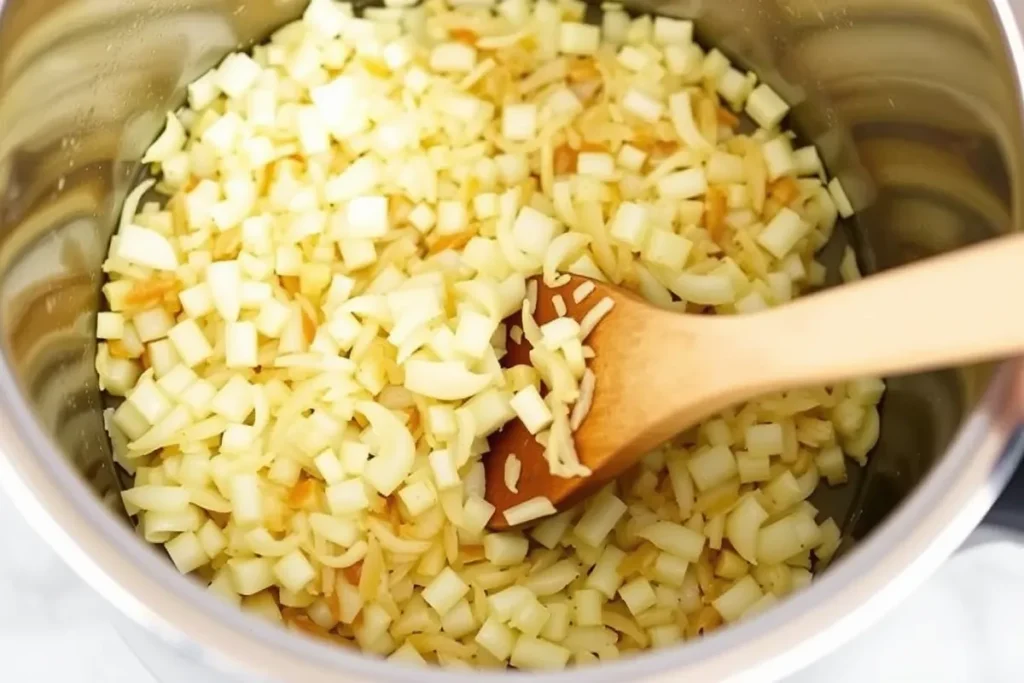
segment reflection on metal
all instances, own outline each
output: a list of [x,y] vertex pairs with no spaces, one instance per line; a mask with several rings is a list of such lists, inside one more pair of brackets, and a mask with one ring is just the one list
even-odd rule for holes
[[[240,628],[226,612],[214,612],[186,582],[168,578],[158,591],[140,591],[147,577],[169,571],[101,515],[92,499],[117,491],[98,412],[100,405],[92,363],[93,314],[98,304],[99,269],[121,200],[140,170],[136,161],[162,124],[164,111],[182,101],[183,87],[233,47],[253,42],[300,13],[304,0],[8,0],[0,3],[0,367],[0,445],[32,497],[45,505],[58,529],[76,528],[74,540],[134,600],[185,630],[248,634],[240,640],[220,639],[217,647],[254,667],[307,666],[310,677],[341,666],[388,677],[378,665],[342,653],[310,650],[303,659],[293,653],[307,646],[255,626]],[[843,179],[860,213],[848,236],[871,269],[887,268],[1020,227],[1022,150],[1019,82],[995,7],[1008,11],[1002,0],[647,0],[634,6],[697,19],[699,34],[754,70],[797,105],[792,116],[799,131],[820,147],[831,171]],[[969,368],[909,377],[892,382],[884,405],[881,441],[868,469],[848,487],[822,493],[814,503],[845,521],[844,532],[865,547],[877,541],[927,549],[934,539],[916,535],[956,526],[957,505],[930,504],[920,513],[905,503],[933,494],[965,500],[984,483],[1002,442],[971,432],[956,449],[949,446],[992,382],[992,368]],[[791,629],[757,630],[753,623],[725,661],[718,636],[671,654],[641,660],[647,675],[670,670],[708,673],[756,667],[767,650],[789,652],[803,639]],[[834,592],[854,594],[854,578],[843,578],[842,565],[866,561],[870,550],[853,549],[835,570]],[[929,492],[927,475],[945,467],[964,490]],[[889,579],[867,565],[855,578],[883,587]],[[808,612],[833,598],[811,590],[802,603]],[[92,488],[64,475],[68,462]],[[615,675],[613,666],[599,668],[595,680]],[[911,563],[902,561],[885,569],[895,576]],[[896,522],[901,505],[912,518]],[[984,404],[982,425],[995,405]],[[832,621],[852,606],[833,609]]]

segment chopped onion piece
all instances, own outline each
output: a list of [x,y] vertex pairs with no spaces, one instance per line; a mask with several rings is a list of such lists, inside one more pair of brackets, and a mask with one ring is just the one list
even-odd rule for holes
[[507,533],[489,534],[485,536],[483,541],[485,558],[497,566],[514,566],[520,564],[526,557],[529,547],[529,543],[527,539],[517,534]]
[[560,28],[560,40],[559,44],[560,50],[564,53],[578,55],[586,55],[593,54],[598,50],[600,39],[600,27],[588,24],[569,22],[562,22]]
[[122,500],[138,509],[162,512],[179,512],[185,510],[189,504],[189,495],[187,489],[175,486],[164,486],[150,485],[148,486],[137,486],[122,493]]
[[502,133],[507,139],[523,141],[532,139],[536,133],[537,123],[537,107],[533,104],[517,104],[513,105],[506,105],[503,112],[502,125]]
[[179,534],[174,538],[164,544],[169,556],[180,573],[186,574],[208,563],[210,559],[202,547],[196,534],[191,531]]
[[828,185],[828,191],[832,198],[840,214],[844,218],[848,218],[854,215],[854,210],[842,184],[838,178],[834,178]]
[[574,405],[570,414],[570,427],[574,432],[579,429],[589,413],[592,405],[596,388],[596,375],[588,368],[582,376],[579,387],[580,393],[578,398]]
[[528,636],[524,634],[517,639],[510,656],[510,664],[518,668],[541,669],[564,669],[572,653],[566,648],[542,639]]
[[785,257],[801,238],[809,232],[810,226],[795,212],[788,208],[783,208],[779,212],[757,237],[757,242],[777,258],[781,259]]
[[613,238],[630,247],[632,251],[638,252],[643,250],[650,228],[647,206],[631,202],[625,202],[620,205],[611,221],[610,234]]
[[446,567],[432,582],[423,589],[423,599],[442,616],[455,606],[470,590],[469,586],[450,568]]
[[518,484],[522,469],[522,463],[515,454],[509,454],[505,462],[503,477],[506,488],[513,493],[518,493]]
[[705,538],[692,530],[675,523],[664,521],[659,521],[639,531],[637,535],[648,540],[660,549],[673,554],[689,562],[696,562],[704,545]]
[[626,505],[617,497],[611,494],[602,496],[593,503],[574,528],[573,533],[579,538],[592,547],[599,547],[626,511]]
[[[679,138],[689,146],[699,151],[711,149],[711,145],[708,141],[700,132],[695,121],[691,96],[685,92],[679,92],[669,97],[669,108],[671,121]],[[748,99],[748,107],[750,106]]]
[[482,625],[474,638],[475,642],[500,661],[506,661],[510,656],[517,640],[515,632],[510,628],[491,615]]
[[468,370],[464,363],[456,361],[434,361],[412,360],[405,364],[405,387],[411,391],[424,396],[441,400],[456,400],[468,398],[481,392],[493,381],[490,375],[473,373]]
[[622,102],[622,108],[639,118],[649,123],[656,123],[662,116],[664,109],[664,105],[659,101],[651,97],[642,91],[635,89],[629,89],[623,97]]
[[122,227],[117,236],[117,250],[116,255],[128,262],[157,270],[168,271],[175,271],[179,264],[178,257],[170,241],[163,235],[153,230],[132,224],[128,224]]
[[753,564],[757,564],[757,536],[760,526],[767,519],[768,514],[758,503],[753,496],[745,496],[739,504],[729,514],[726,521],[726,536],[733,547],[744,559]]
[[544,258],[543,266],[544,280],[545,284],[551,287],[558,286],[562,283],[562,279],[558,277],[558,272],[581,255],[582,251],[592,240],[589,236],[571,232],[560,235],[553,239]]
[[688,463],[689,471],[694,482],[700,491],[705,491],[721,484],[736,475],[737,470],[734,456],[732,452],[727,446],[722,445],[710,448],[691,457]]
[[585,340],[604,317],[610,313],[614,306],[614,300],[609,297],[606,297],[601,300],[592,308],[588,312],[580,323],[580,338]]
[[381,445],[378,455],[365,466],[364,478],[382,495],[390,495],[408,475],[412,468],[415,455],[415,443],[409,430],[392,412],[378,404],[364,401],[355,406],[356,411],[365,416]]
[[657,598],[653,589],[649,581],[641,577],[635,579],[620,587],[618,592],[620,597],[634,616],[640,614],[656,604]]
[[722,305],[732,303],[736,296],[735,286],[728,276],[715,274],[701,275],[682,273],[675,278],[670,284],[671,291],[684,300],[690,302],[703,305]]
[[761,589],[753,578],[748,575],[739,580],[727,591],[714,600],[713,605],[718,612],[726,622],[732,622],[737,620],[749,609],[763,597]]
[[286,589],[295,593],[302,591],[308,583],[316,577],[316,571],[302,552],[295,550],[280,559],[274,564],[273,571],[281,586]]
[[507,522],[510,526],[517,526],[527,522],[554,514],[557,512],[550,500],[545,497],[536,497],[511,507],[505,510],[504,515]]
[[708,188],[708,178],[700,167],[668,174],[657,182],[657,187],[660,197],[681,200],[689,199],[706,194]]
[[789,107],[775,91],[766,84],[761,84],[752,91],[746,102],[745,112],[762,128],[768,130],[775,129],[789,112]]

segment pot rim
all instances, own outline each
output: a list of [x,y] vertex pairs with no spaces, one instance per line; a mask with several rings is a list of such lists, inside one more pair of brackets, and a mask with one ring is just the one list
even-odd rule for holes
[[[1024,358],[1001,363],[981,401],[962,426],[942,458],[913,493],[876,530],[811,586],[757,617],[682,646],[651,652],[584,670],[594,683],[627,679],[669,680],[685,672],[697,680],[770,681],[791,673],[849,640],[901,600],[959,546],[989,509],[1021,458],[1020,407],[1008,398],[1024,397]],[[123,612],[183,649],[185,654],[229,670],[249,672],[250,676],[315,683],[339,680],[339,672],[354,680],[399,681],[415,678],[426,683],[491,683],[528,676],[538,683],[564,683],[577,678],[579,671],[543,674],[510,672],[492,673],[413,668],[323,644],[253,618],[227,603],[213,599],[196,583],[181,576],[166,559],[145,544],[93,494],[37,424],[4,355],[0,358],[0,475],[0,483],[30,524],[85,581]],[[1021,101],[1024,44],[1009,0],[990,0],[1003,28],[1005,46],[1017,77],[1017,100]]]

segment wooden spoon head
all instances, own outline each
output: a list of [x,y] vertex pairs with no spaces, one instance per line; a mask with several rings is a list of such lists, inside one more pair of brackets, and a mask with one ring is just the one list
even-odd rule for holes
[[[506,509],[538,496],[547,497],[559,510],[569,506],[626,470],[649,449],[658,445],[658,435],[633,433],[648,422],[650,408],[644,401],[645,386],[652,380],[651,373],[658,373],[658,360],[648,357],[650,336],[683,316],[659,309],[623,289],[573,275],[567,284],[554,288],[548,287],[537,277],[538,295],[535,318],[539,326],[558,317],[554,302],[555,295],[562,297],[569,316],[579,321],[603,299],[610,298],[615,305],[584,342],[596,352],[587,365],[597,378],[591,409],[573,436],[579,460],[593,472],[589,477],[562,478],[551,474],[542,447],[517,418],[489,438],[490,452],[486,457],[486,499],[497,508],[488,525],[493,529],[503,529],[509,526],[503,514]],[[507,367],[530,363],[529,353],[532,348],[524,336],[518,344],[510,335],[502,364]],[[513,454],[520,460],[522,467],[516,493],[505,485],[505,461]],[[573,294],[582,284],[592,282],[594,290],[577,304]],[[520,315],[505,320],[509,330],[520,324]],[[684,333],[673,342],[686,347]]]

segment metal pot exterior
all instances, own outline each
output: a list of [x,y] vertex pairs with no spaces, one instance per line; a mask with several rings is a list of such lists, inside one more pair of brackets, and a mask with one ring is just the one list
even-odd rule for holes
[[[116,501],[118,483],[102,428],[93,359],[101,264],[122,198],[139,171],[137,161],[188,83],[237,46],[253,42],[302,11],[304,0],[251,3],[243,0],[6,0],[0,3],[0,430],[0,483],[41,533],[91,584],[134,619],[179,645],[187,655],[243,672],[246,680],[330,681],[347,680],[470,680],[469,675],[406,668],[288,634],[214,601],[132,533]],[[762,76],[794,104],[795,127],[820,148],[831,172],[840,176],[861,212],[845,232],[870,269],[884,269],[1020,228],[1024,157],[1020,72],[1024,51],[1014,12],[1024,19],[1024,1],[996,0],[675,0],[635,3],[634,8],[696,18],[701,35]],[[868,468],[846,487],[822,494],[814,504],[841,521],[850,551],[810,587],[758,618],[690,644],[586,670],[592,681],[689,676],[691,680],[765,680],[784,675],[843,642],[911,589],[952,552],[981,519],[1019,459],[1017,427],[1024,402],[1024,364],[1015,360],[996,367],[963,368],[892,380],[884,406],[882,438]],[[532,676],[569,681],[579,672]],[[479,673],[473,679],[507,678],[511,674]]]

